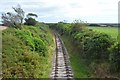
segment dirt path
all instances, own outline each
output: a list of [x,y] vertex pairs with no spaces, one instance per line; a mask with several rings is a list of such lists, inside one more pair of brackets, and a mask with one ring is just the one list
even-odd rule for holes
[[3,30],[7,28],[7,26],[0,26],[0,30]]

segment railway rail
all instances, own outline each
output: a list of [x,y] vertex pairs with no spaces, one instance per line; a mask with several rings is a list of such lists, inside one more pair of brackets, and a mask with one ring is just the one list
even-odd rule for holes
[[52,71],[50,76],[52,80],[60,79],[73,80],[74,79],[73,76],[73,72],[71,68],[68,54],[66,49],[59,35],[60,34],[55,33],[54,36],[55,34],[56,47],[56,51],[54,55],[53,66],[52,67]]

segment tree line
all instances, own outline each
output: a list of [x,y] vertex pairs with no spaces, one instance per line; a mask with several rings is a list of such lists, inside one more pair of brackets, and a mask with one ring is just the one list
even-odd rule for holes
[[[10,27],[19,28],[23,27],[22,26],[22,24],[28,25],[32,25],[33,26],[37,24],[37,20],[36,22],[35,17],[38,17],[37,14],[32,13],[28,13],[25,18],[25,12],[21,7],[19,4],[15,7],[12,7],[12,9],[13,9],[15,13],[11,12],[3,13],[2,16],[1,15],[3,25]],[[25,21],[23,24],[24,19]]]

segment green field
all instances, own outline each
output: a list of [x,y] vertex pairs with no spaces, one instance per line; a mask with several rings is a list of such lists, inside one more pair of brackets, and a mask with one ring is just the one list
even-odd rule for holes
[[93,30],[98,32],[105,33],[113,37],[113,38],[117,38],[118,36],[118,28],[112,27],[98,27],[92,26],[94,27],[88,27],[89,29],[93,29]]

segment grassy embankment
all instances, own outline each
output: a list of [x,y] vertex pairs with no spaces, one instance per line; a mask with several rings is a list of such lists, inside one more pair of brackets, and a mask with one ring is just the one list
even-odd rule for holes
[[81,60],[80,55],[75,46],[73,46],[72,41],[69,36],[62,35],[64,36],[61,36],[64,43],[66,47],[69,54],[71,65],[74,73],[74,77],[77,78],[86,78],[92,75],[90,70],[88,66],[84,63],[84,59],[82,59]]
[[2,56],[3,76],[5,78],[20,78],[18,77],[25,78],[48,78],[50,73],[52,60],[52,57],[55,46],[54,40],[54,36],[52,35],[50,30],[49,29],[46,25],[42,24],[43,25],[35,26],[25,26],[21,29],[9,28],[3,31],[2,34],[2,48],[3,48],[2,52]]

